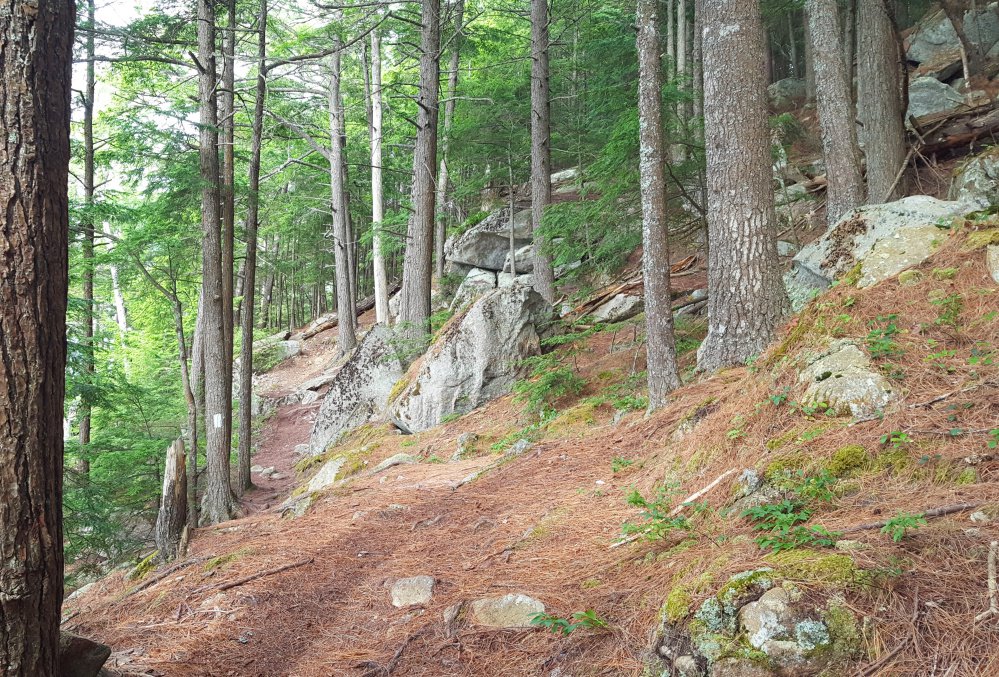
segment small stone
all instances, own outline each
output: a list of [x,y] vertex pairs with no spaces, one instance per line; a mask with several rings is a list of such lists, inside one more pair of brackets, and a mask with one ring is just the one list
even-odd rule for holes
[[782,257],[792,257],[799,251],[799,247],[795,244],[787,241],[779,240],[777,243],[777,247],[778,255]]
[[454,461],[462,460],[466,454],[473,450],[473,446],[478,439],[478,435],[473,432],[466,432],[459,435],[457,439],[457,449],[453,455],[451,460]]
[[435,583],[435,577],[424,575],[397,580],[393,585],[391,591],[392,605],[398,608],[415,605],[424,605],[430,601]]
[[299,444],[294,447],[294,454],[298,456],[305,456],[309,454],[309,444]]
[[269,479],[274,480],[279,480],[284,479],[285,475],[282,474],[277,472],[274,472],[269,475]]
[[352,521],[355,521],[361,519],[366,516],[369,512],[361,510],[362,511],[355,511],[352,516]]
[[513,457],[522,455],[532,447],[531,441],[522,438],[513,444],[507,451],[505,455],[509,457]]
[[254,465],[252,466],[251,467],[251,472],[254,473],[258,474],[262,473],[264,469],[263,466],[258,465]]
[[704,671],[694,656],[690,655],[681,655],[673,663],[673,667],[679,677],[700,677],[704,675]]
[[999,245],[988,245],[986,252],[986,264],[990,275],[995,283],[999,285]]
[[476,600],[471,603],[471,615],[474,622],[481,626],[502,628],[530,627],[532,618],[546,610],[542,602],[526,595],[518,593],[512,593],[499,597],[487,598]]
[[901,272],[898,276],[899,283],[904,286],[911,286],[920,282],[923,277],[922,273],[917,270],[911,269]]
[[861,551],[870,549],[871,546],[861,541],[845,539],[837,540],[834,547],[838,550],[845,551]]
[[271,467],[267,467],[262,469],[259,473],[263,476],[267,476],[272,474],[275,472],[275,468],[272,465]]
[[970,520],[975,523],[983,524],[991,522],[991,520],[985,512],[981,511],[976,511],[970,516]]
[[414,464],[418,462],[418,459],[409,454],[403,453],[399,453],[388,458],[376,465],[372,472],[377,473],[388,468],[398,465],[409,464]]

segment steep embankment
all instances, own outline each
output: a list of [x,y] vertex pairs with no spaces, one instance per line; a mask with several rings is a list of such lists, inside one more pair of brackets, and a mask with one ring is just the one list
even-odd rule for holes
[[[614,413],[640,386],[631,375],[641,337],[629,324],[591,335],[572,357],[587,385],[580,398],[557,403],[561,416],[536,428],[509,396],[421,435],[400,436],[387,426],[362,428],[338,447],[353,459],[354,478],[324,494],[302,518],[289,519],[267,511],[196,533],[189,559],[135,581],[114,574],[67,604],[68,625],[115,647],[117,670],[169,675],[658,675],[672,664],[698,673],[707,655],[715,675],[810,674],[831,665],[832,674],[970,675],[999,673],[995,618],[974,621],[988,606],[988,544],[999,538],[999,464],[989,447],[999,423],[999,288],[986,269],[984,245],[999,235],[968,224],[917,270],[860,291],[845,282],[819,298],[791,322],[780,341],[750,367],[690,381],[656,416]],[[539,629],[485,627],[474,599],[527,594],[557,618],[592,609],[607,628],[583,627],[564,637]],[[807,401],[804,388],[836,379],[864,367],[876,411],[851,415],[834,396]],[[307,434],[307,410],[289,406],[265,423],[261,455],[288,445]],[[771,585],[797,611],[788,639],[772,623],[753,626],[753,600]],[[429,602],[393,607],[392,588],[399,579],[426,575],[435,579]],[[815,361],[847,345],[862,363],[847,367]],[[697,326],[682,326],[683,363],[690,366]],[[420,461],[373,472],[379,460],[408,452]],[[758,530],[768,514],[787,517],[785,533]],[[634,540],[614,548],[626,521],[638,526]],[[518,456],[507,451],[521,436],[535,441]],[[896,542],[879,524],[894,519]],[[676,516],[672,509],[707,488]],[[625,500],[636,489],[647,504]],[[465,453],[452,460],[464,433]],[[758,520],[742,516],[755,505]]]

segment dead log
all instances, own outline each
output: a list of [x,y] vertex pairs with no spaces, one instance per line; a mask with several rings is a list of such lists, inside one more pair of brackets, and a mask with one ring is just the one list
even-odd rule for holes
[[[338,326],[338,318],[335,313],[329,319],[305,331],[301,335],[301,339],[306,340],[311,338],[320,333]],[[356,315],[359,316],[375,307],[375,296],[371,295],[357,302],[356,307]],[[388,291],[389,296],[395,293],[402,286],[397,284]]]
[[161,500],[154,533],[160,561],[171,561],[181,556],[186,547],[187,503],[187,483],[185,445],[182,439],[177,439],[167,450]]
[[920,150],[923,155],[936,154],[945,151],[973,145],[979,141],[990,140],[993,135],[999,133],[999,107],[983,115],[973,116],[966,116],[944,125],[938,130],[927,135]]

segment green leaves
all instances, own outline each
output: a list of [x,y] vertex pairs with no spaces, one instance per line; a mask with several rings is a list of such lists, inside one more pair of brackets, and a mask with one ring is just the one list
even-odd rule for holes
[[586,611],[573,613],[570,620],[553,615],[542,613],[535,614],[531,619],[532,625],[546,629],[555,634],[566,636],[581,628],[598,629],[605,629],[609,626],[608,622],[598,617],[595,611],[591,609]]

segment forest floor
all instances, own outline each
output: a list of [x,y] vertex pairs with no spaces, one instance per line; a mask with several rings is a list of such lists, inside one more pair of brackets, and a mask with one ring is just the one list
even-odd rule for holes
[[[868,289],[835,287],[788,324],[779,341],[752,365],[702,378],[691,369],[704,320],[685,321],[677,328],[685,385],[651,418],[620,403],[641,389],[642,317],[590,335],[565,357],[587,384],[580,395],[556,402],[558,417],[540,426],[511,395],[432,430],[405,437],[388,425],[362,427],[338,446],[358,462],[351,480],[324,493],[301,518],[285,518],[276,507],[309,477],[294,449],[307,440],[318,405],[283,405],[263,421],[254,463],[274,467],[283,479],[260,480],[244,500],[245,517],[195,532],[187,558],[133,580],[119,570],[65,603],[65,627],[113,646],[109,668],[122,674],[241,676],[572,676],[645,674],[666,601],[682,590],[687,614],[734,574],[762,566],[774,567],[816,601],[836,595],[864,622],[848,673],[906,675],[999,675],[999,628],[973,619],[989,606],[987,560],[990,541],[999,540],[999,461],[986,445],[999,417],[999,293],[986,271],[983,252],[967,239],[980,225],[966,225],[921,269],[922,280],[905,286],[892,279]],[[823,527],[860,542],[849,554],[849,576],[829,575],[829,553],[813,546],[773,555],[757,545],[752,523],[727,509],[745,468],[766,476],[776,469],[836,469],[836,496],[817,513]],[[794,403],[800,354],[834,337],[865,342],[890,314],[899,318],[891,359],[878,362],[900,393],[883,418],[864,420],[828,416]],[[473,600],[521,592],[544,602],[547,612],[563,618],[591,609],[609,625],[561,636],[537,629],[488,629],[447,613]],[[650,498],[665,486],[666,509],[718,480],[686,528],[616,546],[625,523],[644,524],[643,512],[626,501],[634,489]],[[307,340],[302,353],[277,367],[261,381],[262,394],[278,399],[325,370],[333,360],[335,330]],[[957,504],[972,505],[911,529],[897,543],[869,525],[895,515],[920,513]],[[436,579],[429,604],[394,608],[389,589],[397,579],[423,575]],[[404,451],[421,462],[372,472],[377,462]],[[528,452],[511,459],[502,455],[520,437],[532,440]],[[676,280],[691,291],[704,285],[703,271]],[[470,452],[453,460],[462,434],[475,433]],[[843,449],[855,450],[844,467]]]

